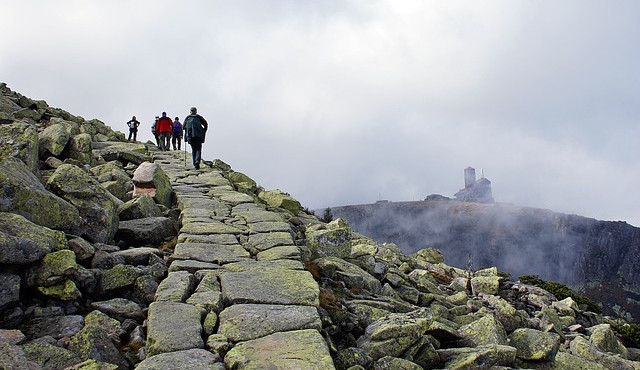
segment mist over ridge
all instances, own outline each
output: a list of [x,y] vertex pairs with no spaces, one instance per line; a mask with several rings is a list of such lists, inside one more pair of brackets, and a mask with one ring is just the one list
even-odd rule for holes
[[430,196],[425,201],[403,202],[381,201],[371,204],[331,207],[332,216],[346,219],[354,230],[378,241],[396,243],[407,255],[429,246],[442,250],[446,263],[457,266],[468,266],[470,262],[472,269],[495,266],[501,271],[509,273],[514,279],[521,275],[539,275],[542,279],[564,283],[605,303],[605,310],[612,310],[615,305],[622,307],[636,317],[640,317],[640,307],[634,303],[640,293],[640,266],[637,259],[640,254],[640,229],[623,222],[602,221],[576,215],[565,214],[543,209],[517,206],[512,204],[463,202],[439,196]]

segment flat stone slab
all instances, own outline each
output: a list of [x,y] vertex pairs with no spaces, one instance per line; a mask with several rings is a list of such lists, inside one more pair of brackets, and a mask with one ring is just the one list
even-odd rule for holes
[[258,222],[249,224],[249,229],[251,233],[260,233],[281,232],[291,232],[291,227],[288,223],[281,221],[277,222],[273,222],[269,221],[270,222]]
[[202,243],[180,243],[176,245],[172,259],[180,259],[197,260],[202,262],[217,263],[223,263],[236,262],[250,257],[250,253],[244,249],[241,245],[237,244],[233,245],[221,245]]
[[111,255],[116,256],[120,256],[124,258],[127,264],[135,266],[142,265],[147,265],[150,255],[154,254],[160,256],[163,254],[159,249],[155,248],[145,247],[139,247],[137,248],[132,248],[115,252]]
[[319,286],[308,271],[281,269],[266,269],[247,272],[235,272],[223,273],[219,276],[225,307],[234,304],[248,303],[294,305],[319,306]]
[[202,329],[201,322],[205,315],[205,311],[193,305],[182,303],[166,301],[150,303],[148,314],[147,345],[150,357],[157,354],[197,348],[204,348],[204,342],[202,338]]
[[191,349],[186,350],[160,354],[147,358],[136,366],[136,370],[155,370],[178,369],[201,370],[225,370],[224,364],[216,361],[220,361],[220,357],[204,349]]
[[300,249],[296,246],[279,246],[257,253],[256,257],[258,261],[270,261],[284,259],[289,259],[300,260],[301,256]]
[[258,338],[278,332],[307,329],[315,329],[320,330],[322,326],[321,320],[316,307],[308,306],[274,305],[244,304],[237,304],[223,310],[219,315],[220,325],[218,330],[218,334],[223,334],[232,342],[244,341]]
[[182,226],[181,231],[183,233],[199,235],[222,234],[231,234],[236,235],[243,234],[244,231],[236,227],[222,223],[222,222],[212,220],[211,222],[191,222],[186,224]]
[[276,333],[257,339],[239,343],[226,354],[224,361],[228,369],[288,369],[329,370],[335,368],[326,343],[318,331],[313,329]]
[[254,198],[247,194],[237,192],[228,190],[223,187],[215,187],[211,189],[210,194],[217,197],[224,202],[233,206],[243,203],[253,203],[255,202]]
[[211,270],[223,268],[220,265],[212,263],[190,260],[174,260],[171,264],[169,268],[169,272],[178,271],[187,271],[191,273],[194,273],[199,270]]
[[198,235],[184,233],[180,233],[177,242],[180,243],[201,243],[216,244],[233,245],[238,244],[238,240],[235,235],[227,234],[200,235]]
[[290,233],[286,232],[274,232],[272,233],[264,233],[254,234],[250,235],[248,243],[256,248],[257,250],[262,251],[278,246],[294,245],[293,239]]
[[283,218],[279,214],[262,209],[257,206],[253,207],[242,207],[247,204],[243,204],[238,206],[237,206],[232,209],[232,214],[241,217],[246,220],[246,222],[250,224],[262,222],[283,222]]
[[300,270],[304,270],[304,266],[301,261],[296,260],[282,259],[284,260],[262,261],[249,260],[227,264],[224,267],[226,271],[235,272],[249,271],[269,269],[281,269]]
[[195,279],[192,274],[186,271],[177,271],[173,272],[170,272],[166,278],[160,283],[156,291],[155,297],[155,301],[163,301],[184,302],[190,295],[193,290]]
[[187,303],[204,309],[208,312],[214,312],[219,313],[222,306],[222,296],[220,292],[211,290],[196,292],[189,297],[186,302]]

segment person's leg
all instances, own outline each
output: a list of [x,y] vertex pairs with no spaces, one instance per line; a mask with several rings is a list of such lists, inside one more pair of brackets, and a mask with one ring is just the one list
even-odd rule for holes
[[133,140],[134,142],[137,141],[137,130],[134,130],[133,133]]
[[202,143],[197,141],[192,143],[195,145],[192,145],[194,160],[194,167],[199,170],[199,167],[201,159],[201,153]]

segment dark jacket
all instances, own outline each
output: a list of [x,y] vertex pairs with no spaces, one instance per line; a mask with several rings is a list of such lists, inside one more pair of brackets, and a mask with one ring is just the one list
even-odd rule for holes
[[190,142],[196,140],[204,144],[205,139],[205,135],[208,128],[208,123],[203,117],[198,114],[191,114],[185,118],[184,123],[185,141]]

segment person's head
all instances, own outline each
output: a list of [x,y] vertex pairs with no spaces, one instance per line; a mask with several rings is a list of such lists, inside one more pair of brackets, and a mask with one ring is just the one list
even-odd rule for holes
[[175,121],[179,121],[179,117],[175,117]]
[[166,117],[167,113],[166,112],[162,112],[162,117]]
[[136,120],[136,116],[134,116],[133,115],[132,120]]
[[191,107],[190,111],[192,115],[193,114],[196,114],[197,112],[197,108],[195,107]]
[[159,118],[159,116],[156,116],[155,118],[156,122]]

